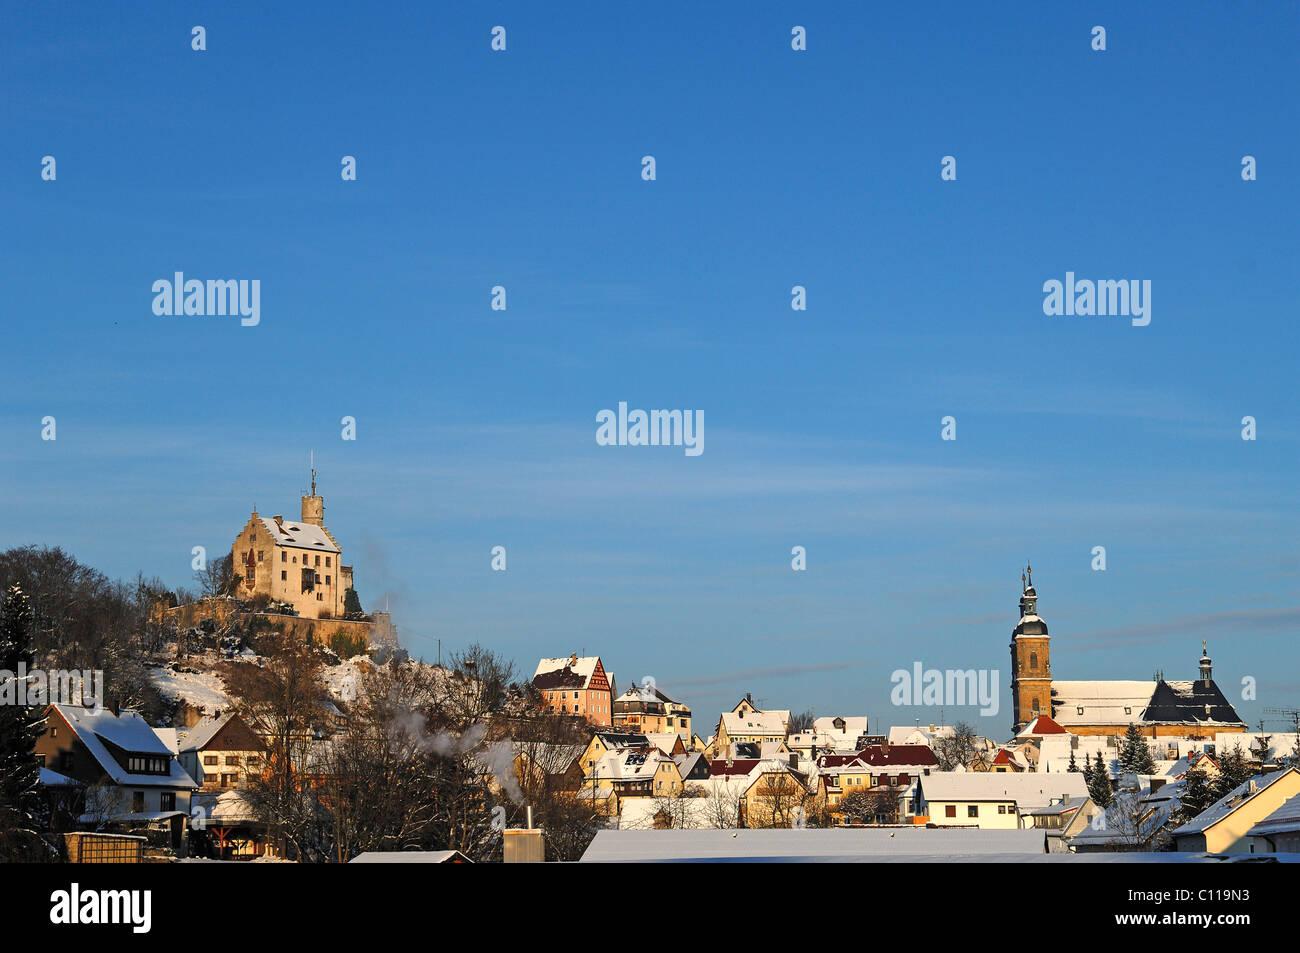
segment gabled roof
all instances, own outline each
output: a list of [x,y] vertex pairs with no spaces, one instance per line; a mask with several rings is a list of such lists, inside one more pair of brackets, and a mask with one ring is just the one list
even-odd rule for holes
[[533,678],[533,684],[540,689],[587,689],[600,663],[599,656],[575,658],[571,656],[559,658],[542,658],[539,662]]
[[1261,793],[1288,776],[1294,781],[1298,774],[1293,767],[1280,771],[1248,779],[1218,801],[1208,807],[1194,818],[1173,831],[1174,836],[1197,834],[1203,833],[1249,804]]
[[220,717],[206,716],[193,726],[189,731],[178,738],[179,751],[200,750],[229,722],[233,715],[228,713]]
[[1067,730],[1049,716],[1044,714],[1039,714],[1018,733],[1017,737],[1022,738],[1038,737],[1051,734],[1068,734]]
[[310,523],[287,520],[282,520],[278,525],[274,519],[258,516],[258,520],[265,528],[275,546],[288,546],[309,549],[321,552],[339,553],[340,549],[330,537],[323,527]]
[[[53,705],[53,709],[58,712],[105,772],[116,784],[146,787],[176,787],[193,788],[197,786],[175,758],[166,744],[137,712],[125,709],[119,716],[107,708],[89,709],[75,706]],[[126,752],[166,757],[170,770],[168,775],[133,774],[119,764],[106,746],[106,742]]]

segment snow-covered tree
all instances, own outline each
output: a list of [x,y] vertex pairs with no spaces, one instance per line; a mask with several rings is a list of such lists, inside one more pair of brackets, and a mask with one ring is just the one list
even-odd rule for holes
[[[5,595],[0,611],[0,667],[10,684],[0,686],[5,703],[0,704],[0,855],[22,856],[20,843],[33,844],[35,839],[30,827],[40,768],[34,748],[44,728],[43,708],[18,704],[20,697],[17,675],[20,665],[29,672],[35,664],[32,649],[32,613],[28,599],[16,583]],[[17,835],[25,831],[26,837],[7,838],[9,831]]]
[[1121,773],[1131,773],[1141,775],[1150,775],[1155,773],[1156,767],[1147,742],[1140,729],[1136,724],[1129,724],[1119,755],[1119,762]]

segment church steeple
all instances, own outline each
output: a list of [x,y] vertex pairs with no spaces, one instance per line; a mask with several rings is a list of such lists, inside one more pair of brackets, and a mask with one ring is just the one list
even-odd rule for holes
[[1207,683],[1212,680],[1212,660],[1208,655],[1206,640],[1203,640],[1203,654],[1199,661],[1199,667],[1201,680]]
[[1026,569],[1022,574],[1022,595],[1020,599],[1020,614],[1022,618],[1028,615],[1037,616],[1036,600],[1037,596],[1032,581],[1032,566],[1027,563]]
[[1039,714],[1052,715],[1051,695],[1050,640],[1046,623],[1037,615],[1037,594],[1032,581],[1032,566],[1027,563],[1022,575],[1022,593],[1019,601],[1020,617],[1014,629],[1010,647],[1012,659],[1011,680],[1014,730],[1018,732]]

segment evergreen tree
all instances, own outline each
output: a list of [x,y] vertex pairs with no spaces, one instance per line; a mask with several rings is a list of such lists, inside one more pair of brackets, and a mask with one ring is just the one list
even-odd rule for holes
[[363,610],[358,595],[354,588],[350,587],[345,591],[344,604],[344,612],[345,616],[358,615],[363,615]]
[[1120,752],[1119,761],[1121,772],[1142,775],[1153,775],[1157,769],[1145,738],[1136,724],[1131,724],[1127,730]]
[[1180,801],[1182,814],[1185,819],[1190,820],[1199,814],[1215,800],[1211,792],[1206,773],[1198,768],[1188,771],[1185,777],[1184,789]]
[[1078,773],[1080,770],[1077,764],[1074,750],[1071,750],[1069,763],[1068,766],[1067,771],[1071,773]]
[[1090,798],[1100,807],[1107,808],[1112,802],[1113,796],[1108,769],[1100,753],[1091,772],[1091,777],[1087,778],[1087,786]]
[[1210,784],[1211,793],[1217,801],[1255,775],[1254,765],[1237,744],[1232,749],[1218,758],[1220,772]]
[[32,648],[32,611],[28,599],[16,583],[6,594],[0,609],[0,669],[12,674],[9,685],[0,685],[0,693],[4,703],[0,703],[0,831],[21,829],[28,825],[40,769],[34,748],[44,728],[43,708],[18,704],[19,698],[16,677],[20,664],[30,673],[34,664]]

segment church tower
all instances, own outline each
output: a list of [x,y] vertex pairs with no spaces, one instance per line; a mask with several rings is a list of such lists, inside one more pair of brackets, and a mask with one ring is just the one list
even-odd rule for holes
[[1032,569],[1028,564],[1022,576],[1022,595],[1019,602],[1020,618],[1014,629],[1010,648],[1012,660],[1011,675],[1011,688],[1013,708],[1013,730],[1017,733],[1039,714],[1052,715],[1049,646],[1050,641],[1047,626],[1037,613],[1037,594],[1032,582]]

